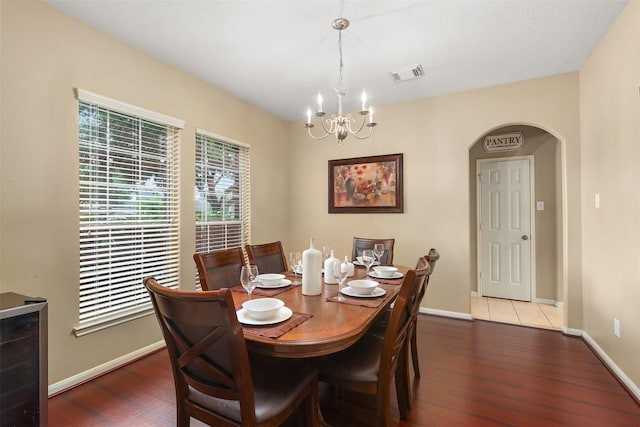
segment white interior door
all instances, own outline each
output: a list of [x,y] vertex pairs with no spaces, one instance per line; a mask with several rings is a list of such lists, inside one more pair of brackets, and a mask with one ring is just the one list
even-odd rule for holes
[[532,219],[531,160],[523,159],[486,162],[480,163],[480,228],[479,232],[480,282],[479,288],[484,296],[531,301],[532,277]]

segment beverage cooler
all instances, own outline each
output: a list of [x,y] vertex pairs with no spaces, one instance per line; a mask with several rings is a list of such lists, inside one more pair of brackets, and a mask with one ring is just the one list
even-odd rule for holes
[[10,292],[0,294],[0,426],[47,426],[48,387],[47,302],[42,298],[34,298]]

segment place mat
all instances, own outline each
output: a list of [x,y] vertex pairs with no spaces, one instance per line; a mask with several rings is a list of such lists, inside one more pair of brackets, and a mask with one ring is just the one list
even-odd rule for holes
[[335,292],[325,299],[330,302],[341,303],[361,306],[374,308],[378,307],[387,301],[392,293],[393,288],[381,285],[380,287],[384,289],[388,292],[384,296],[378,297],[365,297],[361,298],[348,296],[343,294],[345,301],[337,301],[332,298],[337,296],[339,292]]
[[304,322],[312,317],[314,315],[296,312],[293,312],[292,317],[285,321],[274,325],[266,325],[262,326],[246,325],[241,324],[243,331],[256,335],[269,338],[277,338]]
[[[273,297],[291,289],[294,286],[290,285],[289,286],[278,288],[269,289],[261,288],[256,287],[252,293],[252,295],[255,295],[269,297]],[[235,292],[240,292],[246,294],[246,290],[240,285],[233,287],[230,289]]]
[[376,281],[382,284],[397,285],[403,284],[404,276],[400,278],[394,279],[384,279],[376,277],[368,276],[368,279]]

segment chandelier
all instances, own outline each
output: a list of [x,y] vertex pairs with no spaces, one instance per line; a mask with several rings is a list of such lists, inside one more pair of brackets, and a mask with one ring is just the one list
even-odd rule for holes
[[[361,117],[361,121],[360,126],[356,125],[356,118],[352,117],[351,113],[343,114],[343,97],[346,95],[342,88],[343,78],[342,30],[347,29],[350,23],[346,18],[337,18],[332,23],[332,27],[339,32],[338,40],[339,60],[339,84],[338,88],[334,88],[338,99],[338,110],[337,114],[332,114],[330,118],[323,118],[326,114],[323,110],[323,99],[321,94],[318,94],[317,101],[318,109],[315,115],[319,118],[320,123],[324,133],[320,136],[314,136],[311,129],[315,126],[312,122],[312,112],[310,107],[307,111],[307,119],[305,126],[310,137],[317,140],[324,139],[332,134],[335,136],[339,145],[343,144],[344,140],[348,135],[352,135],[358,139],[367,139],[372,133],[372,129],[378,124],[373,121],[373,112],[371,108],[367,109],[366,104],[367,99],[366,92],[363,90],[361,98],[362,104],[362,109],[358,113]],[[368,131],[364,129],[368,127]]]

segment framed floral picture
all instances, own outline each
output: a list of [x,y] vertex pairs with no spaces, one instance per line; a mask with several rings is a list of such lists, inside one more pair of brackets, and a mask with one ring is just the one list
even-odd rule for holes
[[335,160],[328,161],[328,213],[403,213],[403,153],[395,154]]

